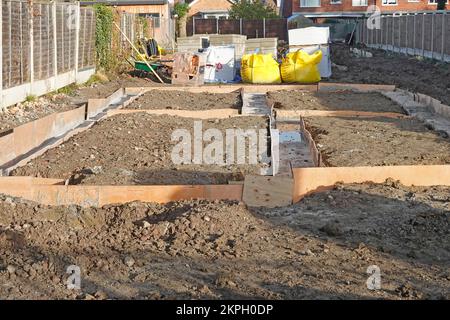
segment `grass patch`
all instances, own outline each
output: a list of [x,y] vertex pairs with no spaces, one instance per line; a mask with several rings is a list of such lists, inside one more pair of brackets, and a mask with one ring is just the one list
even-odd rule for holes
[[79,87],[77,84],[74,83],[67,86],[61,88],[55,91],[56,94],[62,94],[69,95],[73,95],[75,92]]
[[35,102],[37,100],[37,96],[32,94],[28,95],[27,95],[25,99],[26,102]]
[[95,73],[82,85],[86,86],[90,86],[96,83],[103,83],[108,81],[109,79],[104,75],[99,73]]

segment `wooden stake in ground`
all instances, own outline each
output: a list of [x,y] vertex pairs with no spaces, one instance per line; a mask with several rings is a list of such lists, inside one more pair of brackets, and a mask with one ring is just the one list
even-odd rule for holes
[[[132,47],[136,52],[138,55],[139,56],[141,55],[137,48],[134,45],[127,36],[115,22],[114,23],[114,24],[116,27],[121,33]],[[145,58],[143,58],[144,61],[149,68],[157,78],[160,82],[164,84],[164,82],[151,66]]]

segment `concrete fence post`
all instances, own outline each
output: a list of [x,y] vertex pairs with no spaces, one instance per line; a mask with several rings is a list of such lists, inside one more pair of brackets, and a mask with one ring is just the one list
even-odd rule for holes
[[385,38],[386,46],[386,50],[388,49],[389,41],[389,16],[386,16],[386,24],[385,22],[386,27],[385,30],[386,28]]
[[241,17],[240,19],[240,32],[241,36],[243,32],[243,21]]
[[425,32],[425,15],[427,14],[423,13],[422,16],[422,56],[424,56],[425,46],[425,36],[424,38]]
[[413,50],[415,56],[416,54],[416,20],[417,14],[416,12],[413,16]]
[[392,40],[391,45],[392,51],[395,52],[395,21],[394,16],[391,16],[392,23],[391,28],[392,28],[391,33]]
[[75,78],[76,82],[78,78],[78,73],[79,65],[78,67],[79,55],[79,51],[80,43],[79,39],[80,27],[80,2],[77,2],[76,9],[76,18],[75,25],[76,29],[75,40]]
[[365,39],[366,41],[365,42],[367,46],[369,43],[369,29],[367,25],[367,21],[369,20],[365,19],[364,21],[364,25],[366,32],[366,39]]
[[57,19],[56,15],[57,13],[56,6],[56,2],[52,2],[52,15],[53,43],[54,50],[53,54],[54,74],[54,87],[56,87],[56,78],[58,74],[58,67],[57,63],[58,59],[57,52]]
[[263,18],[263,38],[267,37],[266,36],[266,20],[267,19]]
[[192,32],[194,36],[196,31],[195,29],[196,27],[195,21],[195,17],[193,17],[193,31]]
[[380,16],[380,28],[379,39],[380,37],[379,42],[379,46],[377,47],[382,48],[383,42],[383,31],[382,33],[384,25],[383,20],[384,22],[383,16]]
[[399,15],[401,16],[398,16],[398,31],[399,37],[398,41],[399,53],[403,52],[402,51],[402,21],[403,15]]
[[407,14],[405,21],[405,53],[407,56],[408,52],[408,28],[409,14]]
[[219,19],[220,18],[216,17],[216,34],[219,34]]
[[33,23],[34,25],[33,14],[33,0],[28,1],[29,7],[29,20],[30,30],[29,30],[30,48],[29,52],[30,58],[30,92],[27,94],[31,94],[33,92],[34,72],[34,34],[33,30],[34,28]]
[[441,36],[442,40],[441,51],[441,59],[444,63],[445,61],[445,32],[447,13],[445,12],[443,12],[442,17],[442,32]]
[[435,25],[435,13],[433,13],[431,17],[432,20],[431,25],[432,23],[431,32],[431,57],[433,60],[434,54],[434,37],[435,33],[434,29]]

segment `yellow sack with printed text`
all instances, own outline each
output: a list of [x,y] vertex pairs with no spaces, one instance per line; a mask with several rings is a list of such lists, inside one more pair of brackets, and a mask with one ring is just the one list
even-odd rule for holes
[[304,51],[299,50],[292,53],[287,54],[285,58],[283,58],[281,66],[281,73],[283,82],[290,83],[314,83],[319,82],[321,78],[318,66],[322,58],[322,52],[323,51],[319,50],[314,53],[310,55]]
[[271,54],[247,54],[242,57],[241,66],[241,75],[243,82],[247,83],[260,84],[281,84],[281,78],[279,66],[278,62],[275,60]]

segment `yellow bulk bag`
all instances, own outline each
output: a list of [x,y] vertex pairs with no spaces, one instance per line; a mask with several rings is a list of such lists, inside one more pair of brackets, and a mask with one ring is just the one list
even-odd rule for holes
[[278,62],[273,58],[271,54],[247,54],[242,57],[241,64],[241,75],[243,82],[247,83],[268,84],[277,84],[281,83],[281,77]]
[[281,67],[281,71],[283,82],[292,83],[312,83],[319,82],[321,78],[318,66],[322,58],[322,52],[323,51],[319,50],[314,53],[310,55],[304,51],[299,50],[288,54],[282,61]]

